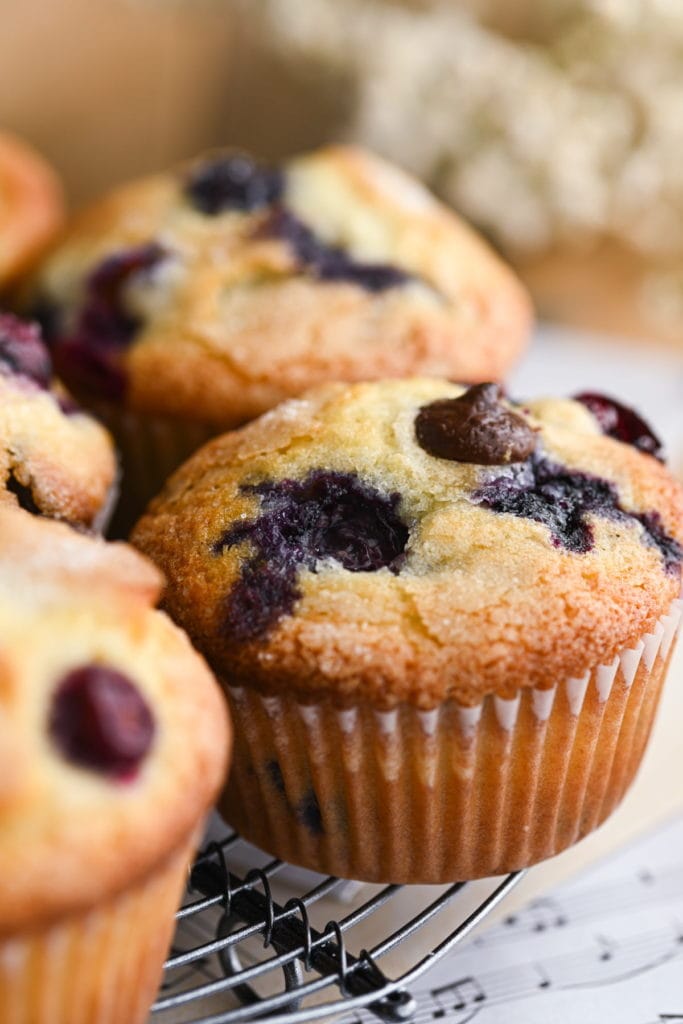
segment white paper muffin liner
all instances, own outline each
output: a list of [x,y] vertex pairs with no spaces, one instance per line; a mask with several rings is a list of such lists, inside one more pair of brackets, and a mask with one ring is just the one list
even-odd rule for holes
[[404,704],[390,711],[379,711],[367,702],[341,710],[327,700],[305,705],[290,695],[264,696],[250,689],[227,686],[237,738],[232,773],[220,806],[224,817],[251,842],[283,860],[330,874],[367,881],[437,883],[488,876],[518,869],[558,853],[596,828],[615,809],[633,780],[646,746],[681,617],[681,601],[675,601],[652,630],[606,665],[598,665],[579,678],[566,679],[549,688],[521,690],[512,700],[487,695],[478,706],[466,707],[449,700],[429,712]]
[[191,845],[186,845],[151,874],[101,905],[24,934],[0,935],[0,1019],[3,1024],[144,1024],[157,993],[164,961],[172,939],[175,912],[180,902],[190,860],[196,844],[196,836]]

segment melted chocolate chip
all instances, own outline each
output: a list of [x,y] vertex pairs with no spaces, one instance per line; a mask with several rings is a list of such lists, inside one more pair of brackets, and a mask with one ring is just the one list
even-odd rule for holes
[[513,467],[509,475],[491,480],[471,495],[474,502],[497,513],[505,513],[536,521],[549,529],[554,544],[579,554],[589,552],[594,546],[593,530],[586,516],[597,515],[610,520],[627,523],[637,522],[641,525],[643,542],[661,552],[666,572],[679,572],[683,551],[677,541],[664,531],[657,513],[633,513],[622,508],[616,488],[612,483],[595,476],[566,468],[535,453],[526,463]]
[[315,572],[320,562],[330,558],[352,572],[374,572],[385,566],[397,573],[410,533],[396,511],[401,497],[396,493],[386,496],[353,475],[315,470],[302,480],[289,479],[242,487],[243,492],[260,495],[262,511],[257,518],[236,523],[212,546],[215,554],[246,541],[252,545],[253,555],[244,565],[239,579],[233,587],[226,604],[224,627],[231,639],[243,641],[264,637],[283,615],[290,614],[301,594],[296,583],[300,566]]
[[167,255],[157,243],[150,243],[109,256],[94,268],[86,283],[84,301],[77,315],[73,330],[65,336],[57,336],[54,347],[55,359],[66,380],[74,382],[77,389],[83,388],[109,399],[120,399],[124,394],[126,382],[120,355],[130,344],[141,326],[141,319],[127,310],[125,303],[125,289],[136,277],[151,272]]
[[86,665],[71,672],[61,680],[54,695],[48,725],[50,737],[63,756],[73,764],[107,774],[121,781],[130,780],[151,748],[155,730],[152,714],[140,692],[128,678],[116,670],[98,665]]
[[329,245],[321,240],[301,221],[291,212],[282,207],[277,207],[259,231],[259,236],[277,238],[287,242],[293,251],[298,264],[309,273],[320,280],[331,281],[346,281],[357,285],[368,291],[377,293],[404,285],[414,279],[409,273],[397,267],[387,264],[356,261],[342,248]]
[[583,392],[574,396],[574,400],[580,402],[591,412],[598,422],[603,433],[615,439],[631,445],[640,450],[662,461],[662,446],[661,442],[649,425],[638,413],[614,399],[597,393]]
[[523,418],[501,404],[502,390],[497,384],[488,383],[474,386],[457,398],[438,400],[420,409],[415,421],[416,438],[420,446],[431,455],[448,460],[485,465],[499,465],[522,461],[529,457],[536,447],[536,434]]
[[284,190],[284,179],[280,170],[258,163],[245,154],[234,154],[203,162],[192,170],[185,184],[185,193],[195,208],[208,215],[216,215],[227,210],[234,210],[247,212],[280,201]]
[[36,323],[23,321],[11,314],[0,314],[0,372],[20,375],[29,379],[41,389],[48,389],[52,373],[51,360],[47,349],[42,340],[40,326]]

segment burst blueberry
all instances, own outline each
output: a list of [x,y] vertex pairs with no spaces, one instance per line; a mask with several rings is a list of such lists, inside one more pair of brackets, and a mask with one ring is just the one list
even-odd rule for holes
[[56,336],[54,347],[56,363],[66,379],[103,397],[114,399],[121,398],[125,390],[125,376],[121,363],[121,354],[130,344],[141,326],[141,319],[126,307],[125,289],[137,278],[154,270],[167,254],[158,244],[152,242],[141,246],[116,253],[104,259],[91,273],[86,283],[84,300],[77,314],[73,329],[64,336]]
[[323,281],[346,281],[357,285],[368,291],[377,293],[406,284],[413,278],[410,274],[394,265],[357,261],[340,247],[329,245],[320,239],[300,220],[290,211],[279,206],[270,216],[259,232],[263,236],[277,238],[287,242],[291,248],[299,265],[313,276]]
[[242,487],[243,492],[258,495],[261,501],[261,512],[255,519],[242,521],[230,527],[213,547],[215,554],[247,541],[253,550],[227,600],[224,621],[226,633],[237,642],[264,637],[281,617],[291,613],[301,594],[297,582],[300,567],[316,572],[321,562],[331,559],[350,572],[373,572],[385,567],[395,572],[399,570],[410,532],[396,511],[401,499],[397,493],[386,495],[350,474],[314,470],[303,480],[287,479]]
[[535,452],[527,462],[513,466],[507,474],[489,481],[472,494],[472,501],[497,513],[506,513],[517,517],[530,519],[547,527],[555,545],[580,554],[590,551],[594,545],[594,534],[587,516],[596,515],[614,521],[641,524],[643,542],[657,549],[661,555],[667,572],[679,572],[683,551],[677,541],[665,531],[656,513],[636,513],[627,511],[621,506],[615,485],[598,477],[562,466]]

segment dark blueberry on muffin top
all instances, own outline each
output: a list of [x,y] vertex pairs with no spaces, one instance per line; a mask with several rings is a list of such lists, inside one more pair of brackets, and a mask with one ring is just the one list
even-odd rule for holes
[[11,314],[0,314],[0,372],[23,375],[45,390],[49,386],[52,374],[52,368],[49,354],[42,340],[39,324],[23,321]]
[[259,231],[259,235],[281,239],[289,244],[300,267],[321,281],[345,281],[355,284],[369,292],[380,292],[406,284],[413,279],[409,273],[393,265],[358,261],[341,247],[330,245],[318,238],[310,228],[291,212],[282,207],[277,207]]
[[215,554],[248,540],[254,550],[229,596],[226,612],[226,630],[237,641],[263,636],[284,615],[290,613],[301,595],[297,585],[298,569],[303,567],[315,572],[320,563],[330,558],[350,572],[373,572],[386,567],[397,573],[410,533],[396,510],[401,497],[397,494],[385,495],[352,474],[314,470],[303,480],[288,479],[242,487],[243,492],[259,495],[262,510],[256,519],[240,521],[227,530],[213,548]]
[[638,413],[614,399],[598,393],[583,392],[574,396],[575,400],[582,403],[596,418],[604,434],[631,445],[644,452],[662,460],[662,444],[650,426]]
[[212,160],[204,161],[192,170],[185,183],[185,193],[195,208],[208,215],[216,215],[227,210],[248,212],[279,201],[284,188],[283,175],[279,170],[259,163],[245,154],[238,153],[227,156],[221,155]]
[[630,513],[621,506],[617,489],[613,483],[590,474],[570,469],[554,462],[537,452],[524,463],[512,467],[508,475],[495,478],[482,486],[472,496],[474,502],[495,512],[531,519],[548,527],[554,544],[576,553],[586,553],[594,547],[593,530],[586,517],[591,513],[613,521],[639,522],[643,529],[643,542],[660,550],[667,572],[679,569],[683,553],[678,543],[664,531],[655,513]]
[[130,780],[151,748],[155,730],[154,720],[148,705],[138,689],[127,677],[117,670],[93,663],[74,670],[62,679],[54,695],[49,721],[49,736],[65,758],[73,764],[110,775],[121,781]]
[[167,255],[157,243],[150,243],[110,255],[100,262],[91,273],[86,283],[84,300],[77,313],[73,329],[65,335],[55,338],[55,356],[59,368],[64,370],[65,377],[105,398],[120,398],[125,390],[125,376],[120,363],[120,354],[133,340],[141,325],[141,318],[126,308],[125,288],[140,275],[151,272]]

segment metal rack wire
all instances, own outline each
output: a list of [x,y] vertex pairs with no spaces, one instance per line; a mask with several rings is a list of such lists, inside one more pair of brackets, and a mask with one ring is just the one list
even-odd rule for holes
[[[420,911],[386,934],[390,903],[406,888],[398,885],[357,887],[355,905],[350,908],[342,903],[350,883],[331,877],[322,879],[301,894],[279,897],[278,884],[288,866],[277,859],[239,873],[233,858],[240,837],[234,834],[211,844],[199,855],[192,871],[187,900],[177,916],[176,941],[165,967],[164,982],[152,1012],[152,1024],[232,1024],[266,1016],[271,1024],[296,1024],[366,1008],[376,1017],[389,1024],[409,1021],[417,1007],[409,989],[430,966],[461,942],[511,890],[521,878],[521,871],[492,882],[489,893],[472,909],[440,918],[462,895],[467,883],[459,882],[439,891],[435,898],[422,898]],[[388,956],[410,938],[409,965],[392,978],[385,971]],[[354,929],[371,921],[380,937],[369,946],[352,953]],[[343,916],[318,926],[315,914],[337,895]],[[447,932],[434,943],[426,927],[439,917]]]

